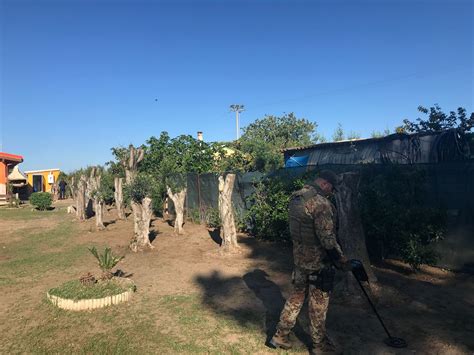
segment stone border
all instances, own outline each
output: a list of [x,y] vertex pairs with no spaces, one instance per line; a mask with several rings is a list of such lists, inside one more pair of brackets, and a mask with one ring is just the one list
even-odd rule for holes
[[127,301],[131,299],[132,295],[135,291],[134,284],[131,280],[127,280],[130,285],[130,289],[120,294],[109,296],[103,298],[95,299],[83,299],[79,300],[69,299],[62,298],[54,295],[50,295],[48,290],[47,297],[51,302],[54,305],[62,309],[76,311],[89,310],[101,308],[116,304],[122,303]]

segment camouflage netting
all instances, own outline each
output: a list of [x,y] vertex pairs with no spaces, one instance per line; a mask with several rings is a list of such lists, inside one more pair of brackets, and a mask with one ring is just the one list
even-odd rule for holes
[[[445,239],[438,243],[437,250],[440,254],[439,266],[457,270],[474,270],[474,160],[465,160],[464,161],[444,162],[428,164],[396,164],[403,169],[423,169],[426,174],[426,204],[440,206],[447,211],[448,218],[448,228]],[[267,175],[256,172],[237,174],[233,195],[233,201],[237,215],[242,215],[249,206],[247,199],[254,190],[254,183],[265,177],[292,180],[313,175],[322,169],[331,169],[338,173],[357,171],[363,173],[370,169],[370,174],[383,174],[392,164],[322,164],[324,165],[297,167],[280,169]],[[206,216],[212,208],[214,212],[218,207],[218,176],[214,174],[188,174],[187,179],[186,215],[188,219],[206,221]]]

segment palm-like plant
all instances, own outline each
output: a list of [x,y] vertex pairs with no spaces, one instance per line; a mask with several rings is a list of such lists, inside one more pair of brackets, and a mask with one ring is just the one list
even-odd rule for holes
[[111,271],[124,257],[124,256],[119,257],[112,254],[112,248],[106,247],[103,253],[100,255],[95,246],[88,249],[97,260],[100,268],[102,270],[102,274],[101,279],[106,280],[112,278],[113,274]]

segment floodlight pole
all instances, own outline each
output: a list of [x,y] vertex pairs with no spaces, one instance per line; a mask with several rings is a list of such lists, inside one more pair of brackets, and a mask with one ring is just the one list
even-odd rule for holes
[[239,113],[243,111],[244,111],[244,105],[237,104],[234,104],[230,105],[230,110],[235,112],[236,114],[236,137],[237,141],[240,137],[239,126]]

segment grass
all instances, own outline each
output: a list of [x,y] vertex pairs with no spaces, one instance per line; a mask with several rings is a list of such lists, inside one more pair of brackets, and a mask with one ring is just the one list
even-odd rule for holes
[[28,206],[23,206],[19,208],[12,208],[0,207],[0,220],[12,220],[14,221],[19,220],[27,220],[36,219],[47,218],[58,213],[58,210],[43,211],[39,211],[35,209],[30,205],[26,205]]
[[[243,314],[244,320],[215,312],[202,302],[201,294],[183,294],[169,295],[151,294],[139,288],[130,302],[88,312],[75,312],[60,310],[47,300],[42,276],[67,272],[76,277],[75,271],[89,253],[86,246],[73,240],[78,234],[77,223],[67,218],[64,212],[35,212],[23,210],[13,211],[1,211],[2,217],[7,212],[10,218],[23,223],[26,228],[11,232],[0,252],[0,287],[4,293],[16,294],[15,299],[8,302],[6,307],[0,308],[0,353],[30,353],[47,354],[51,353],[96,354],[174,354],[179,353],[236,354],[262,353],[268,351],[264,346],[265,336],[262,325],[254,326],[256,314]],[[39,230],[31,229],[35,222],[33,218],[45,214],[55,221],[47,229]],[[57,292],[62,295],[76,294],[77,283],[70,282]],[[88,259],[87,263],[94,263]]]
[[42,274],[51,270],[65,270],[72,266],[78,259],[88,253],[87,248],[81,245],[68,245],[67,241],[76,231],[72,221],[61,221],[55,226],[51,228],[43,230],[27,229],[11,236],[17,241],[6,244],[0,251],[0,260],[7,260],[0,263],[0,285],[11,284],[17,282],[25,282],[35,279]]
[[124,292],[133,287],[131,286],[127,287],[118,283],[113,280],[98,282],[89,286],[84,285],[78,280],[70,280],[57,287],[53,288],[49,291],[49,294],[63,298],[68,299],[80,300],[85,299],[93,299],[116,295]]

